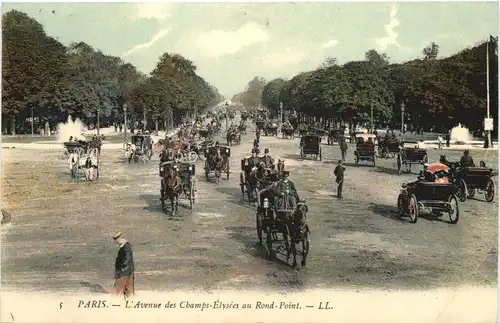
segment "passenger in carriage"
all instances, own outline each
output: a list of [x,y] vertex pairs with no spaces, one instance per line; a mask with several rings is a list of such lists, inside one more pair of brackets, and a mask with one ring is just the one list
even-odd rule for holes
[[252,155],[249,159],[249,163],[253,166],[251,167],[256,167],[258,166],[260,162],[260,158],[258,157],[257,156],[255,149],[252,149],[251,153]]
[[287,178],[290,176],[288,171],[283,171],[282,175],[282,179],[277,183],[276,188],[276,192],[279,196],[287,192],[291,195],[297,200],[295,201],[300,201],[300,199],[298,195],[298,193],[293,182]]
[[266,167],[271,168],[274,164],[274,160],[269,154],[269,149],[267,148],[265,148],[264,152],[264,156],[261,158],[264,163]]
[[475,167],[475,165],[473,159],[469,154],[469,150],[465,150],[463,155],[461,158],[460,163],[461,167]]

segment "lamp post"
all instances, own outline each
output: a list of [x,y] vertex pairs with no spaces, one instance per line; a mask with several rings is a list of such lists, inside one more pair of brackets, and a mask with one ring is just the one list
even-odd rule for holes
[[401,106],[401,135],[405,134],[404,133],[404,117],[405,109],[405,105],[402,101]]
[[123,107],[124,115],[124,136],[126,142],[127,134],[127,103],[124,103]]

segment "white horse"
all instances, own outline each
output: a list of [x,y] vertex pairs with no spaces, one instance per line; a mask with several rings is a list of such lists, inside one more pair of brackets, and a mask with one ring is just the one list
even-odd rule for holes
[[76,179],[80,176],[78,176],[79,169],[83,169],[85,176],[86,180],[93,181],[95,172],[96,180],[99,176],[99,172],[98,168],[99,160],[97,149],[91,149],[89,153],[84,155],[77,151],[73,152],[69,155],[68,162],[71,173],[71,177]]

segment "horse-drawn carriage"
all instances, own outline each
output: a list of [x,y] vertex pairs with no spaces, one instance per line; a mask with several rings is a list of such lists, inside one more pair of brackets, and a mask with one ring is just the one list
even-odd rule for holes
[[283,125],[281,128],[282,138],[285,139],[294,139],[295,131],[295,129],[290,125]]
[[264,131],[266,125],[264,120],[260,119],[255,122],[256,126],[256,130],[263,131]]
[[[275,251],[273,248],[274,243],[283,241],[287,257],[287,262],[292,254],[293,256],[293,267],[297,266],[296,258],[297,254],[302,256],[301,266],[305,267],[310,245],[310,241],[309,237],[310,231],[306,221],[308,209],[306,200],[298,201],[297,206],[294,208],[285,202],[288,199],[291,192],[287,191],[277,196],[276,183],[258,192],[257,210],[256,217],[256,228],[259,241],[262,245],[265,233],[266,239],[266,249],[268,257],[275,258],[277,253],[284,246],[280,245]],[[297,253],[296,244],[301,244],[301,251]],[[282,239],[278,239],[278,234],[282,234]]]
[[64,145],[65,151],[67,151],[68,157],[68,163],[72,179],[80,179],[80,172],[83,171],[86,179],[91,181],[99,178],[99,155],[97,147],[91,147],[90,143],[82,140],[74,142],[65,142]]
[[324,129],[315,127],[311,127],[309,130],[309,134],[312,135],[318,136],[320,138],[320,142],[322,138],[328,135],[328,131]]
[[385,139],[383,140],[379,140],[378,145],[378,155],[382,158],[393,158],[398,155],[401,151],[402,147],[401,143],[396,139]]
[[238,132],[242,133],[243,134],[247,134],[247,125],[243,122],[239,124],[237,128]]
[[314,155],[316,160],[317,159],[322,160],[322,151],[320,146],[321,138],[317,136],[313,135],[308,135],[301,137],[300,144],[300,156],[302,160],[306,158],[308,154],[309,155]]
[[214,172],[217,184],[220,184],[221,173],[226,173],[226,180],[229,180],[230,168],[230,147],[220,146],[218,150],[215,146],[208,146],[205,151],[205,164],[204,168],[206,181],[208,181],[210,172]]
[[[161,202],[162,211],[166,212],[166,207],[165,200],[171,200],[171,208],[172,214],[176,214],[178,207],[178,201],[179,197],[189,200],[189,208],[192,209],[195,202],[195,164],[182,162],[178,163],[174,161],[160,162],[159,169],[159,174],[161,178],[160,200]],[[180,179],[180,182],[176,182],[175,177],[175,173],[170,170],[175,169]]]
[[232,131],[228,131],[226,136],[227,144],[228,146],[232,146],[233,143],[237,145],[239,145],[241,142],[241,133],[238,131],[234,131],[234,130]]
[[355,165],[358,166],[360,161],[367,161],[372,162],[374,167],[376,164],[376,154],[377,150],[376,143],[376,136],[372,134],[356,134],[356,149],[354,152],[355,161]]
[[241,161],[240,186],[243,197],[246,194],[250,203],[256,199],[257,190],[263,186],[267,186],[279,181],[284,170],[285,165],[283,160],[278,160],[277,168],[276,170],[276,165],[273,165],[264,169],[264,177],[259,181],[255,176],[255,172],[258,166],[258,163],[262,162],[262,158],[257,158],[257,164],[252,162],[252,158],[243,158]]
[[411,164],[424,164],[428,162],[427,150],[419,148],[413,147],[402,147],[397,155],[397,171],[400,176],[402,172],[402,166],[405,165],[406,167],[406,172],[409,173],[411,172]]
[[210,137],[210,132],[208,128],[206,127],[202,127],[204,128],[200,128],[198,133],[200,138],[203,139],[211,138]]
[[495,184],[493,179],[494,175],[493,169],[486,167],[485,163],[481,160],[480,167],[461,167],[459,163],[449,163],[451,170],[452,178],[452,182],[457,186],[458,190],[457,196],[462,203],[468,198],[474,197],[476,192],[480,194],[484,194],[485,200],[488,202],[493,202],[495,193]]
[[336,142],[339,142],[344,138],[345,128],[340,128],[342,129],[330,129],[328,132],[328,136],[327,141],[328,145],[332,145]]
[[276,122],[270,122],[266,124],[264,131],[264,135],[267,136],[277,136],[278,134],[278,126]]
[[143,163],[150,160],[153,154],[153,143],[150,134],[135,134],[137,135],[132,135],[130,143],[124,143],[124,152],[128,159],[129,164],[133,160],[137,162],[142,159]]
[[421,173],[418,180],[414,182],[402,184],[402,188],[397,200],[398,211],[402,217],[408,215],[412,223],[416,223],[421,209],[427,210],[432,214],[439,217],[444,213],[448,213],[450,223],[455,224],[459,221],[459,209],[457,197],[458,189],[455,184],[448,182],[448,166],[441,164],[431,165]]

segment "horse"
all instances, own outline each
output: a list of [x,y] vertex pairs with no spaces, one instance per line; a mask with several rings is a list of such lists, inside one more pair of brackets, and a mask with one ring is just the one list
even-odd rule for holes
[[[85,176],[86,180],[92,181],[94,177],[94,170],[97,170],[98,167],[98,153],[97,149],[90,149],[90,154],[82,154],[80,150],[76,150],[69,154],[68,162],[71,173],[71,177],[77,179],[78,177],[78,169],[84,168],[85,172]],[[97,179],[99,175],[98,170],[97,172]]]
[[[302,268],[306,266],[306,262],[309,250],[310,240],[309,238],[310,234],[310,230],[306,221],[307,214],[308,208],[305,202],[299,202],[296,210],[293,214],[291,223],[289,223],[288,231],[290,235],[291,253],[293,256],[292,267],[297,267],[297,254],[298,254],[296,246],[297,244],[301,243],[302,247],[302,251],[299,253],[302,257],[301,264]],[[290,258],[290,254],[288,254],[288,259]]]
[[214,157],[213,161],[214,165],[214,172],[216,179],[217,184],[220,184],[221,173],[224,171],[225,167],[225,162],[223,157],[221,153],[221,148],[217,149],[217,153]]
[[165,202],[164,204],[165,199],[169,199],[171,203],[171,209],[172,215],[175,215],[178,209],[178,202],[179,194],[181,190],[181,180],[176,170],[172,166],[166,173],[162,180],[162,189],[161,196],[162,206],[162,210],[165,211]]
[[280,178],[283,173],[285,166],[284,162],[286,161],[279,159],[278,158],[277,170],[278,176],[279,174]]

